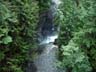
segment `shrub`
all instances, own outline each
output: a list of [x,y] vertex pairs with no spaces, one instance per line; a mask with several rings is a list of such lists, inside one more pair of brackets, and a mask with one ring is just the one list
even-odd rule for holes
[[29,49],[34,48],[36,48],[36,28],[38,20],[38,2],[34,0],[3,0],[1,1],[0,2],[0,15],[1,13],[0,20],[0,72],[24,72],[24,66],[26,65],[24,65],[28,59],[28,57],[26,57],[28,53]]

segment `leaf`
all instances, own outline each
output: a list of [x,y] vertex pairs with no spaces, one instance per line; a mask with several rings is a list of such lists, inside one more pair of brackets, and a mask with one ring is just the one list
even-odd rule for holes
[[68,55],[72,55],[68,52],[63,52],[63,55],[70,56]]
[[11,36],[7,36],[3,38],[2,41],[3,44],[7,44],[11,42],[12,42],[12,37]]
[[5,55],[3,52],[0,52],[0,60],[4,59]]
[[9,28],[2,28],[4,29],[0,29],[0,30],[4,35],[4,33],[7,34],[9,30],[7,29]]
[[78,56],[76,59],[76,62],[82,62],[84,59],[84,55],[80,55],[82,56]]

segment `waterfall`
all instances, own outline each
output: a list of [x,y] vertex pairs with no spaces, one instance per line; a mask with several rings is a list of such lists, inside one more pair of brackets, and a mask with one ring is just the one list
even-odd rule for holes
[[57,28],[54,23],[54,19],[56,16],[58,9],[59,4],[61,3],[60,0],[52,0],[51,3],[50,7],[47,11],[43,11],[45,12],[40,14],[39,26],[40,24],[39,29],[38,36],[39,34],[38,40],[41,46],[41,44],[46,44],[47,42],[47,44],[51,42],[55,42],[53,41],[58,38],[58,33],[60,30],[59,25]]
[[35,64],[37,68],[37,72],[58,72],[55,64],[57,60],[56,55],[57,50],[58,52],[57,46],[56,46],[51,43],[50,44],[46,44],[43,51],[37,59],[35,59],[34,64]]
[[[57,60],[58,46],[53,44],[58,37],[59,28],[54,26],[54,22],[53,20],[56,14],[59,4],[61,3],[60,0],[54,0],[50,1],[52,2],[50,7],[48,11],[40,15],[41,16],[40,19],[39,23],[40,23],[39,29],[38,32],[39,30],[38,35],[39,35],[38,38],[39,44],[39,48],[37,48],[41,51],[42,51],[39,56],[35,59],[34,58],[34,62],[28,64],[29,66],[27,70],[27,72],[61,72],[63,71],[59,71],[56,66],[55,63],[56,65]],[[33,67],[33,63],[34,65],[36,67]]]

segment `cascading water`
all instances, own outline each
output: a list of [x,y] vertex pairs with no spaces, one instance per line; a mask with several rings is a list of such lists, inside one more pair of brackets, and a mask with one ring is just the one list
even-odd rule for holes
[[[41,16],[40,18],[40,22],[38,23],[40,23],[38,35],[39,35],[38,40],[39,40],[39,44],[40,48],[38,49],[41,49],[42,52],[41,53],[38,57],[38,58],[35,59],[34,62],[35,67],[34,68],[33,65],[32,67],[33,64],[32,62],[32,65],[31,66],[31,63],[29,63],[29,69],[28,67],[27,72],[59,72],[55,64],[56,64],[57,58],[58,46],[57,46],[53,44],[58,37],[58,35],[59,27],[55,27],[53,20],[57,11],[58,7],[58,6],[60,3],[60,1],[58,0],[54,0],[50,1],[52,2],[50,7],[49,10],[39,16]],[[42,50],[43,48],[43,52]],[[33,70],[32,69],[32,68],[33,67]]]
[[43,11],[45,12],[40,14],[40,18],[39,25],[40,23],[39,30],[39,34],[38,32],[39,36],[38,39],[40,43],[40,45],[44,44],[48,43],[47,44],[51,42],[54,42],[56,38],[57,40],[58,36],[59,26],[57,27],[55,26],[54,21],[55,16],[56,16],[59,4],[61,3],[60,0],[52,0],[51,3],[50,7],[47,11]]
[[34,62],[34,64],[35,64],[37,68],[37,72],[58,72],[56,67],[55,64],[57,59],[56,56],[57,49],[56,46],[54,46],[51,42],[50,44],[46,44],[44,48],[45,48],[41,54]]

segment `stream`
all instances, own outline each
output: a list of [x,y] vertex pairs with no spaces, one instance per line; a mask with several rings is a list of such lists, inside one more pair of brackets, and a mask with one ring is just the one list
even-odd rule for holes
[[58,72],[55,64],[56,64],[57,57],[56,59],[57,54],[56,54],[58,50],[59,49],[55,47],[57,46],[54,46],[51,42],[50,44],[46,44],[44,50],[41,54],[34,62],[34,64],[35,64],[37,68],[37,72]]
[[53,21],[59,5],[60,4],[60,0],[52,0],[51,6],[50,7],[48,11],[46,11],[40,15],[40,19],[39,23],[40,25],[38,31],[38,38],[39,44],[38,42],[39,46],[39,50],[42,51],[37,58],[35,58],[33,62],[29,62],[28,65],[27,71],[25,72],[65,72],[60,70],[56,67],[56,63],[58,59],[57,60],[58,54],[58,46],[56,45],[54,45],[55,40],[58,38],[59,27],[57,27],[54,25],[54,21]]

